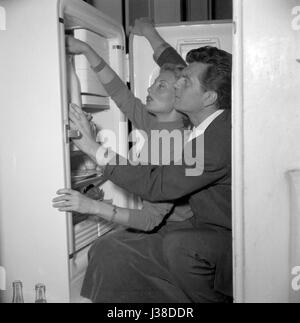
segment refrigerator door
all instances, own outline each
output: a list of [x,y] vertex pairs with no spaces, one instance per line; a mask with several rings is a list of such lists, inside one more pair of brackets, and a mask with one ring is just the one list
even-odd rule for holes
[[[162,37],[181,54],[184,59],[189,50],[203,46],[214,46],[232,53],[232,32],[233,26],[231,21],[218,22],[203,22],[179,25],[177,24],[165,26],[158,26],[157,29]],[[153,82],[159,73],[159,68],[153,60],[153,51],[147,40],[143,37],[132,35],[130,39],[130,78],[132,89],[135,95],[145,102],[145,98],[147,97],[147,89]]]

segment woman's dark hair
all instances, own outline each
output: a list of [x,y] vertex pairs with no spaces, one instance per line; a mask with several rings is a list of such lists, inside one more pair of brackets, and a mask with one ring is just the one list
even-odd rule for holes
[[232,55],[225,51],[219,49],[215,47],[207,46],[198,49],[192,50],[188,53],[186,59],[189,64],[195,62],[203,63],[209,65],[207,70],[203,78],[200,82],[204,85],[207,90],[215,91],[218,95],[217,104],[219,109],[231,109],[232,93]]

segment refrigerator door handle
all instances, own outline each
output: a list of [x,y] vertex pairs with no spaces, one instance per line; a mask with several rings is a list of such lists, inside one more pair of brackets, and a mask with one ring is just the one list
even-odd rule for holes
[[69,125],[67,125],[69,124],[65,125],[66,141],[67,144],[70,143],[70,139],[80,139],[81,137],[81,132],[78,130],[71,130]]

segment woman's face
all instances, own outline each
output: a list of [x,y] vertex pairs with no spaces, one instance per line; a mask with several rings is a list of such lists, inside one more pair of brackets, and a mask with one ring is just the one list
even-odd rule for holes
[[154,83],[148,90],[149,95],[147,97],[147,102],[146,107],[148,111],[154,114],[164,114],[169,113],[174,110],[175,96],[175,89],[174,84],[175,86],[176,80],[175,75],[170,71],[162,71]]

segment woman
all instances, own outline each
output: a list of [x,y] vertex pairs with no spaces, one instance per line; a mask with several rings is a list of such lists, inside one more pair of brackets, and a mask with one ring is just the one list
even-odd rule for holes
[[[81,295],[96,302],[184,302],[188,301],[182,291],[169,282],[168,273],[161,248],[163,236],[167,231],[190,226],[190,222],[174,222],[185,220],[193,216],[190,208],[185,201],[175,206],[170,203],[153,204],[144,201],[142,210],[121,209],[102,202],[91,200],[77,192],[70,190],[59,190],[60,197],[54,199],[54,206],[63,212],[68,211],[91,214],[123,225],[130,228],[152,233],[146,234],[139,232],[124,231],[99,239],[90,250],[89,265]],[[170,64],[162,67],[160,74],[148,91],[147,104],[143,105],[128,89],[115,73],[88,45],[73,38],[69,37],[67,41],[69,53],[78,54],[84,54],[90,62],[103,86],[119,107],[132,122],[136,128],[144,131],[151,138],[151,130],[180,130],[183,134],[186,129],[185,118],[174,109],[175,95],[174,84],[180,76],[181,67]],[[88,149],[99,149],[99,145],[92,141],[88,121],[79,107],[72,106],[70,112],[71,126],[85,133],[82,140],[74,143],[84,152],[89,153]],[[168,215],[170,223],[154,232],[153,230],[159,227]],[[118,265],[122,267],[123,276],[118,273]],[[182,59],[178,58],[178,62],[183,63]],[[143,150],[140,155],[144,155]]]
[[[181,77],[182,66],[173,64],[165,64],[161,69],[159,76],[148,90],[147,104],[145,105],[130,92],[127,87],[117,75],[89,45],[72,37],[67,37],[67,44],[69,53],[74,54],[84,54],[92,66],[97,66],[94,69],[100,81],[117,105],[133,124],[138,129],[143,131],[147,137],[147,144],[139,153],[139,160],[141,163],[153,160],[153,152],[151,142],[151,133],[155,130],[166,130],[170,132],[177,130],[181,132],[183,139],[187,124],[185,117],[174,109],[175,95],[174,83]],[[157,203],[155,204],[144,202],[142,210],[135,210],[116,208],[104,202],[101,202],[90,199],[75,191],[69,190],[59,190],[58,194],[63,196],[54,199],[54,206],[63,212],[70,211],[98,216],[107,220],[135,229],[146,231],[151,231],[160,225],[166,216],[170,215],[169,220],[184,220],[193,216],[188,204],[175,207],[170,203]],[[89,132],[90,127],[87,119],[81,109],[71,104],[70,113],[71,124],[75,129],[81,127],[80,130]],[[155,152],[156,157],[162,157],[162,154],[168,154],[171,160],[176,159],[172,145],[168,151],[159,149]],[[74,141],[84,152],[91,143],[81,143]],[[86,130],[83,129],[79,123],[81,121]],[[99,72],[99,66],[103,68]],[[181,149],[179,153],[181,157]]]

